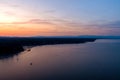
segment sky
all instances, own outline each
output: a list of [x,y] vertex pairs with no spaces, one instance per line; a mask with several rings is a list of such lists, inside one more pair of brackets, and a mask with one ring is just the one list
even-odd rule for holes
[[117,36],[120,35],[120,4],[119,6],[120,0],[0,0],[0,36],[54,36],[79,35],[113,35]]

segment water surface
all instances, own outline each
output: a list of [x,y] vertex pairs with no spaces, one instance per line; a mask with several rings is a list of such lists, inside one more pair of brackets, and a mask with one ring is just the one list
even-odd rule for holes
[[31,50],[29,51],[25,51],[21,53],[20,54],[8,59],[1,59],[0,62],[0,80],[44,80],[120,80],[120,40],[97,40],[96,42],[90,43],[92,42],[81,44],[77,44],[51,45],[39,46],[31,48]]

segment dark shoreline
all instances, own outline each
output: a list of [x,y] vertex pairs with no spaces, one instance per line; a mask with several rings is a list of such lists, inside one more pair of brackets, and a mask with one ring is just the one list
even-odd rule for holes
[[50,38],[52,37],[39,38],[38,36],[38,38],[34,37],[0,37],[0,59],[6,57],[12,56],[20,52],[24,51],[24,48],[22,47],[27,46],[33,46],[48,45],[63,44],[76,44],[80,43],[93,42],[97,39],[93,38],[84,38],[74,37],[76,38],[71,37],[67,38],[63,37],[64,38],[60,37],[56,37],[58,38],[54,37]]

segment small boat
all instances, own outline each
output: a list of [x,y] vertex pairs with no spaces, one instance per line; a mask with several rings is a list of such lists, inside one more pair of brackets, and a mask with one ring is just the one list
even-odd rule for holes
[[27,49],[27,51],[31,51],[31,49]]

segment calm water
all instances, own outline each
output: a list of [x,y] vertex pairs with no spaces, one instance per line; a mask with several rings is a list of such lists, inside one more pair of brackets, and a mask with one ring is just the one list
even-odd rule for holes
[[0,80],[120,80],[120,40],[97,40],[97,41],[92,43],[78,44],[57,45],[50,45],[33,47],[30,52],[26,51],[25,51],[21,53],[17,56],[7,59],[4,59],[0,60]]

